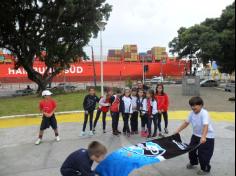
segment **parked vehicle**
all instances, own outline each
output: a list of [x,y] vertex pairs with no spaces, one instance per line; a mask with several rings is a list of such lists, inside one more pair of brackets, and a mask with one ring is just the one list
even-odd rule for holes
[[231,82],[226,84],[225,89],[225,91],[230,92],[235,92],[235,83],[236,82],[232,81]]
[[59,90],[70,91],[74,91],[77,87],[73,85],[64,83],[61,83],[59,84],[55,87],[51,88],[54,90]]
[[22,90],[16,90],[14,94],[11,96],[15,97],[20,96],[24,96],[33,95],[34,94],[34,90],[30,89],[24,89]]
[[182,80],[177,80],[176,79],[175,84],[182,84]]
[[203,87],[217,87],[218,86],[218,82],[214,80],[202,80],[204,81],[200,82],[200,86]]
[[152,85],[153,84],[160,83],[164,82],[164,78],[160,76],[161,77],[154,76],[151,80]]

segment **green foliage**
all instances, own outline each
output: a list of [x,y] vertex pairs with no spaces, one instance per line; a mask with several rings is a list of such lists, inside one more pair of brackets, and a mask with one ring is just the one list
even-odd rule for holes
[[130,77],[128,77],[125,82],[125,86],[131,88],[132,88],[133,84],[133,83]]
[[52,95],[59,95],[67,93],[64,91],[66,90],[60,89],[51,89],[53,90],[49,90],[54,94]]
[[210,59],[211,60],[215,60],[220,67],[220,71],[227,73],[232,73],[235,69],[235,1],[233,4],[227,7],[219,18],[207,19],[200,24],[195,25],[189,28],[180,28],[178,32],[178,37],[175,37],[169,44],[170,52],[174,54],[178,54],[179,58],[186,57],[192,58],[195,57],[200,58],[204,63],[208,63]]
[[[78,61],[78,58],[85,56],[83,49],[92,37],[96,37],[99,30],[97,23],[104,20],[108,20],[112,7],[106,3],[106,0],[9,0],[0,2],[0,17],[1,21],[0,26],[0,48],[4,48],[9,50],[17,57],[16,68],[22,67],[27,71],[29,79],[37,83],[42,90],[52,79],[56,75],[66,68],[69,68],[71,63]],[[48,68],[43,76],[32,68],[35,57],[39,57],[41,61],[43,61]],[[43,51],[47,52],[43,55],[42,55]]]

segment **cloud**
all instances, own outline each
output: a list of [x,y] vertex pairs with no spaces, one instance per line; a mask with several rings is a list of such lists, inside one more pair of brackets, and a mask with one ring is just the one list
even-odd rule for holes
[[[225,7],[231,4],[234,0],[163,0],[106,0],[109,4],[113,5],[113,10],[103,35],[104,53],[107,54],[108,49],[118,49],[122,48],[123,44],[137,44],[140,52],[145,51],[154,46],[163,46],[167,47],[169,42],[177,35],[177,31],[181,26],[188,27],[201,22],[208,18],[219,17]],[[95,49],[95,55],[99,55],[99,39],[92,39],[90,43]],[[90,52],[86,48],[86,51]]]

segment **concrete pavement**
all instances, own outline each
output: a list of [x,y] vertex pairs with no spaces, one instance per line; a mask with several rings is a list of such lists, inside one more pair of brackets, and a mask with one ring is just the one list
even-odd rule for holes
[[[111,136],[111,125],[109,120],[108,125],[108,133],[104,135],[98,127],[98,133],[93,137],[79,137],[82,126],[83,114],[70,114],[68,115],[62,115],[58,116],[59,126],[59,130],[62,141],[58,143],[54,141],[54,135],[51,129],[45,132],[44,142],[39,146],[35,146],[34,143],[37,138],[41,117],[6,119],[0,120],[0,176],[60,176],[60,167],[67,156],[72,152],[80,148],[85,147],[93,140],[97,140],[103,142],[111,152],[121,147],[146,141],[138,136],[134,136],[127,138],[123,136],[115,137]],[[228,99],[236,94],[234,93],[229,93],[212,88],[201,88],[201,95],[204,99],[206,107],[209,111],[214,123],[214,127],[216,132],[216,141],[215,152],[212,161],[212,176],[235,176],[235,102],[229,102]],[[188,162],[188,156],[185,155],[154,165],[142,168],[132,173],[131,176],[196,176],[197,170],[190,171],[185,169],[185,166]],[[175,86],[166,86],[166,90],[170,97],[170,124],[169,128],[172,133],[180,124],[182,120],[186,118],[189,110],[188,101],[190,97],[181,96],[181,87]],[[180,135],[187,144],[191,136],[191,129],[190,127]],[[122,126],[123,122],[119,124]],[[101,127],[99,122],[99,127]]]
[[[113,137],[110,132],[105,135],[100,132],[93,137],[78,137],[82,127],[81,123],[64,123],[60,125],[60,134],[62,141],[58,143],[54,141],[54,136],[52,130],[47,130],[45,134],[44,141],[40,146],[35,146],[34,143],[36,139],[38,131],[38,126],[34,126],[0,129],[0,176],[60,176],[59,170],[65,158],[72,152],[82,147],[86,147],[91,141],[96,140],[103,142],[107,147],[110,153],[120,147],[141,142],[146,140],[136,136],[132,136],[130,139],[123,136],[117,137]],[[235,176],[235,127],[234,123],[226,122],[214,122],[214,126],[217,134],[215,152],[212,162],[212,176]],[[187,176],[191,175],[195,176],[197,170],[189,171],[185,169],[185,166],[188,162],[188,155],[184,155],[179,157],[154,165],[140,169],[132,173],[131,176]],[[188,142],[191,136],[191,128],[189,128],[181,134],[184,141]],[[170,130],[173,131],[182,122],[177,120],[172,120],[170,123]],[[108,124],[109,130],[110,131],[110,124]]]

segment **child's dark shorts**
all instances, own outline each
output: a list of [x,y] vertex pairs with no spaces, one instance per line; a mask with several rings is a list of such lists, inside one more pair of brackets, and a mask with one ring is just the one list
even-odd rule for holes
[[50,128],[51,125],[52,129],[55,129],[53,130],[57,129],[57,121],[54,114],[53,113],[52,117],[48,118],[48,117],[43,116],[40,128],[41,132],[42,131],[46,129]]

